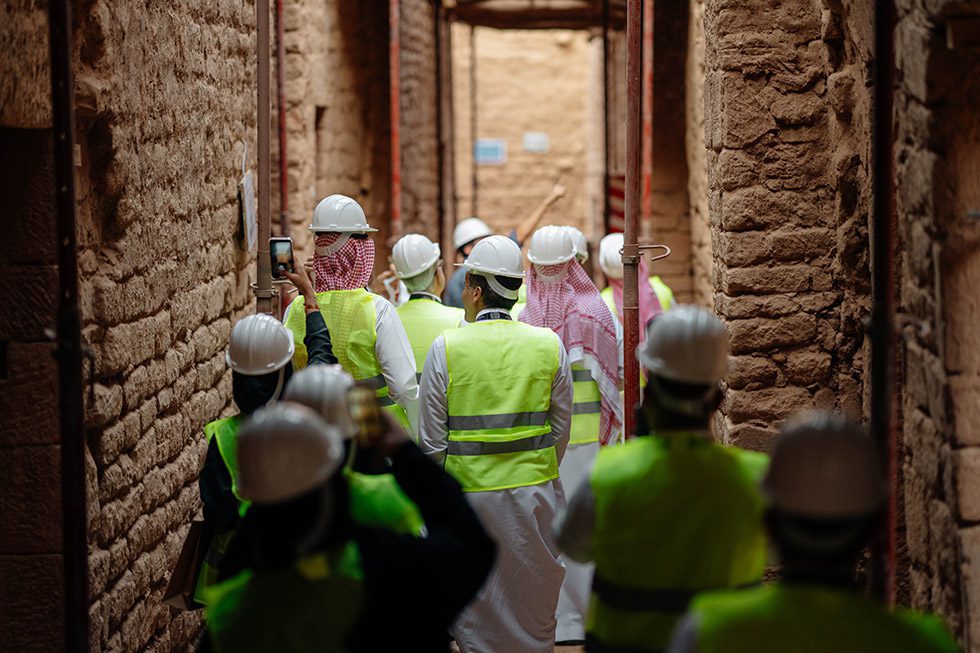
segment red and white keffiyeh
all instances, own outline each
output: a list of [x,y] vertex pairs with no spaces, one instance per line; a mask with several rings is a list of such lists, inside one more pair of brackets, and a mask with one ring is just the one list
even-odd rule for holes
[[349,234],[327,233],[317,235],[315,243],[314,266],[315,273],[314,284],[316,292],[340,290],[352,290],[366,287],[372,274],[375,257],[375,246],[371,239],[352,239]]
[[622,428],[623,414],[619,396],[619,355],[614,318],[584,269],[574,259],[565,263],[546,266],[532,265],[528,283],[527,304],[520,316],[520,321],[535,326],[550,328],[562,339],[571,363],[579,362],[588,369],[598,385],[601,396],[600,430],[599,437],[601,444],[605,445],[614,440]]
[[[645,341],[647,326],[652,319],[664,312],[659,300],[648,280],[650,276],[649,267],[644,257],[641,256],[638,267],[638,297],[639,319],[639,340],[641,344]],[[612,290],[617,313],[620,318],[623,314],[623,279],[611,279],[607,280]]]

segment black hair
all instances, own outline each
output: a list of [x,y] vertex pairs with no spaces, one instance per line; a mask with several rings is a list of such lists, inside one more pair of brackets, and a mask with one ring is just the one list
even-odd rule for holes
[[[485,308],[511,310],[518,300],[515,299],[508,299],[499,295],[490,288],[487,278],[486,277],[469,272],[467,278],[470,285],[481,289],[484,300]],[[523,278],[517,278],[498,276],[494,275],[494,279],[504,287],[510,290],[517,291],[523,282]]]
[[[648,430],[655,431],[665,429],[693,429],[698,430],[706,428],[710,422],[712,413],[716,410],[721,400],[721,395],[716,385],[694,384],[675,381],[650,373],[648,385],[644,388],[642,405],[643,423]],[[698,417],[675,409],[675,402],[699,401],[703,401],[703,413]]]

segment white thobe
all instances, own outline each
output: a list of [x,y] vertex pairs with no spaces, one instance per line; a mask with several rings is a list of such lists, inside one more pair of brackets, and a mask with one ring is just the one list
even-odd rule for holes
[[[557,479],[542,484],[505,490],[467,493],[467,498],[498,546],[496,562],[487,583],[453,626],[452,632],[462,653],[551,653],[554,647],[556,627],[556,607],[564,571],[551,535],[551,523],[565,502],[561,482]],[[438,461],[444,461],[448,440],[447,405],[448,371],[444,336],[438,336],[428,353],[421,380],[420,415],[420,448]],[[559,462],[563,458],[568,441],[573,389],[570,369],[565,349],[561,346],[558,371],[552,385],[549,416]]]
[[[560,594],[557,609],[558,623],[556,641],[579,641],[585,639],[585,619],[590,598],[594,564],[579,562],[562,553],[561,560],[565,566],[566,573]],[[598,442],[584,444],[570,444],[560,466],[560,476],[566,497],[572,497],[583,483],[587,483],[591,469],[600,447]],[[619,321],[613,316],[619,353],[618,368],[620,383],[623,377],[623,332]]]
[[[413,434],[418,434],[418,412],[419,388],[416,372],[415,358],[408,337],[395,309],[388,300],[372,293],[376,316],[375,327],[376,336],[375,353],[381,372],[389,391],[389,397],[405,410]],[[291,304],[283,317],[283,323],[287,322]]]

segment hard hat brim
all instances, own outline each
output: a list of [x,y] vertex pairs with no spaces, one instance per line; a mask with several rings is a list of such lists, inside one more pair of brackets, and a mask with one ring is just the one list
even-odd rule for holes
[[503,277],[520,279],[524,279],[525,275],[523,272],[519,274],[474,266],[465,262],[463,263],[455,263],[453,267],[462,267],[469,271],[474,272]]
[[380,231],[375,228],[345,228],[325,229],[321,227],[316,227],[313,225],[309,225],[308,230],[314,233],[372,233]]
[[527,258],[533,265],[555,265],[564,263],[570,261],[576,257],[576,253],[574,250],[570,255],[564,256],[557,259],[549,260],[542,259],[539,257],[532,257],[529,253]]

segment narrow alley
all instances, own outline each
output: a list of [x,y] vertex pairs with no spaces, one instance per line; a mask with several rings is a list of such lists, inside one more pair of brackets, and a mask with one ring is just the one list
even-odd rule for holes
[[[4,0],[0,5],[0,301],[0,651],[271,651],[241,630],[222,640],[235,615],[218,610],[221,589],[254,558],[283,554],[295,529],[275,508],[307,492],[351,494],[351,512],[314,509],[324,541],[345,523],[359,547],[358,585],[332,604],[342,620],[364,590],[366,608],[405,611],[366,618],[304,650],[450,650],[480,653],[743,650],[742,640],[685,639],[686,611],[708,623],[712,603],[694,591],[790,582],[798,570],[779,530],[807,532],[779,502],[792,476],[822,482],[859,464],[864,439],[885,485],[845,555],[846,582],[879,604],[934,615],[962,651],[980,652],[980,189],[980,0]],[[757,457],[772,464],[743,496],[706,472],[685,487],[635,478],[619,496],[613,486],[648,455],[633,445],[658,431],[701,432],[750,471]],[[655,502],[626,519],[657,486],[723,530],[667,549],[720,564],[717,541],[751,540],[721,582],[657,572],[640,535],[683,513]],[[304,456],[286,463],[263,438],[296,427],[298,447],[330,438],[317,478],[301,488]],[[634,642],[627,598],[676,615],[659,624],[661,641]],[[841,462],[836,471],[778,475],[812,431],[826,447],[797,459]],[[282,341],[277,362],[269,344],[240,360],[250,326]],[[342,384],[343,398],[305,400],[304,383]],[[808,493],[857,502],[858,483]],[[400,505],[405,530],[381,528],[353,505],[383,521]],[[424,566],[440,556],[461,569],[445,578]],[[348,560],[332,549],[327,568],[336,582]],[[820,506],[814,524],[856,518]],[[831,651],[829,640],[785,650]],[[220,433],[233,423],[230,454]]]

